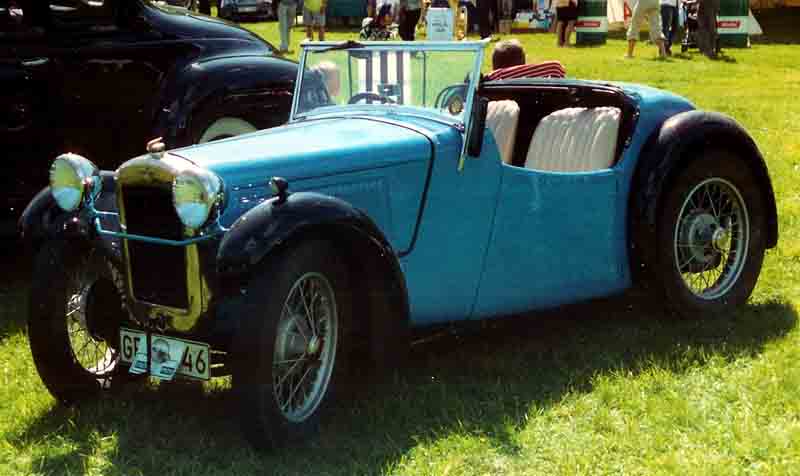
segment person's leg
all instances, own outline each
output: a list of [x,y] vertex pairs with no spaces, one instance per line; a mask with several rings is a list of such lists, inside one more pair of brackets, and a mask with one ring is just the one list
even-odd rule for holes
[[563,39],[565,31],[565,22],[562,20],[558,20],[556,23],[556,31],[557,47],[564,47],[564,41]]
[[316,16],[316,20],[319,30],[318,37],[319,41],[325,41],[325,32],[326,20],[325,9],[319,12]]
[[661,27],[666,43],[668,49],[671,42],[669,30],[671,23],[671,6],[665,4],[661,4],[660,9]]
[[709,0],[710,14],[710,20],[709,38],[711,50],[711,54],[710,57],[715,58],[717,54],[718,35],[717,26],[717,17],[719,13],[720,7],[720,0]]
[[670,36],[669,41],[671,45],[676,38],[679,26],[679,14],[678,7],[672,6],[671,9],[672,13],[671,17],[670,32]]
[[634,3],[629,26],[626,36],[628,41],[628,45],[626,57],[632,58],[634,54],[635,44],[639,37],[639,31],[644,15],[643,16],[642,0],[636,0]]
[[198,9],[199,13],[207,15],[211,15],[211,11],[210,0],[199,0],[198,5]]
[[278,6],[278,15],[280,38],[279,52],[285,52],[288,50],[289,36],[289,16],[288,5],[282,1]]
[[575,26],[576,20],[572,20],[567,23],[565,30],[564,37],[564,46],[568,47],[572,44],[570,39],[572,35],[572,34],[575,30]]
[[705,55],[709,56],[713,53],[712,30],[716,31],[716,19],[710,4],[712,0],[700,0],[699,3],[697,17],[697,28],[696,37],[698,48]]
[[304,6],[303,11],[303,22],[305,26],[306,30],[306,41],[313,41],[313,31],[314,21],[312,12]]
[[478,11],[479,23],[480,34],[481,38],[485,38],[491,36],[491,31],[489,21],[489,6],[490,0],[477,0],[477,4],[476,6]]
[[652,2],[648,11],[649,23],[649,32],[650,38],[657,47],[659,58],[665,58],[666,56],[665,41],[662,29],[662,24],[658,0],[646,0]]
[[[409,42],[410,41],[414,41],[415,39],[416,28],[421,16],[421,9],[417,9],[413,10],[407,11],[407,15],[409,26],[408,34],[410,38]],[[467,30],[469,27],[467,24]]]

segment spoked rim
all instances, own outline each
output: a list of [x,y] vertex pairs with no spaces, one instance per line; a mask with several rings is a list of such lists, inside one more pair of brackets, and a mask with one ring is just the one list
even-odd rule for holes
[[730,291],[737,281],[745,265],[750,236],[750,228],[748,210],[739,190],[730,182],[721,178],[709,178],[696,185],[688,194],[681,207],[673,234],[674,256],[676,269],[687,289],[696,297],[706,300],[718,299]]
[[89,297],[100,277],[86,265],[78,267],[69,277],[66,296],[67,300],[65,310],[66,324],[70,348],[74,361],[86,372],[101,378],[108,375],[114,370],[117,359],[117,353],[106,341],[92,333],[88,321],[88,305]]
[[290,421],[301,422],[311,416],[319,406],[327,392],[334,365],[338,341],[338,313],[333,289],[326,277],[319,273],[311,272],[303,275],[293,285],[284,303],[278,325],[273,361],[273,392],[280,411]]

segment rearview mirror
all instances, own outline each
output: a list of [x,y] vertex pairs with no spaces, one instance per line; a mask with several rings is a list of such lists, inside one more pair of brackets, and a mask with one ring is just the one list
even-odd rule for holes
[[484,97],[477,97],[471,112],[472,117],[470,123],[469,135],[467,139],[467,152],[470,157],[479,157],[481,153],[485,129],[488,103],[488,99]]

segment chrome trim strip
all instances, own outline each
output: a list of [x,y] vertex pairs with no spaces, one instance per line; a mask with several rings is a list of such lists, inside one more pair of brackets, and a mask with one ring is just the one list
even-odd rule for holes
[[[179,241],[141,235],[110,231],[102,228],[99,214],[93,218],[96,230],[100,235],[158,244],[180,247],[186,246],[210,239],[223,234],[228,230],[220,226],[216,227],[211,233]],[[117,215],[106,212],[100,212],[109,215]]]

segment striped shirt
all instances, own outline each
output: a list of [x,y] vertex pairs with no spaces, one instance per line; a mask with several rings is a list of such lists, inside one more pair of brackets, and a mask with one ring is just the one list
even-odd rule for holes
[[534,78],[538,77],[545,78],[564,78],[566,74],[564,67],[559,61],[546,61],[535,64],[526,64],[497,69],[491,72],[486,78],[487,81],[497,80],[519,78]]

